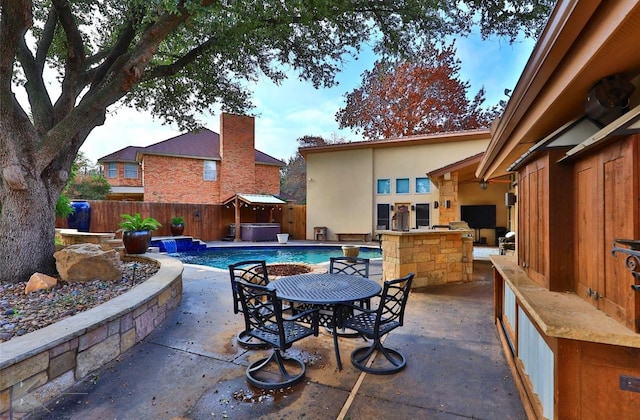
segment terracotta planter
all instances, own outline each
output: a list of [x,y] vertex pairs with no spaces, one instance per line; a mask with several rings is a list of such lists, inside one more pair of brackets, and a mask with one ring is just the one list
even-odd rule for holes
[[183,234],[184,228],[184,224],[171,224],[170,227],[170,229],[172,236],[182,236]]
[[123,243],[126,250],[128,254],[142,254],[146,253],[150,243],[151,237],[151,231],[123,231]]

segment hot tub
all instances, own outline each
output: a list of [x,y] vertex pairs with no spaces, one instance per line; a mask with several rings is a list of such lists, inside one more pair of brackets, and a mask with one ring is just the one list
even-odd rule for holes
[[[277,241],[277,236],[281,231],[280,225],[275,223],[240,223],[240,239],[244,241],[258,242],[259,241]],[[235,223],[230,225],[231,235],[235,235]]]

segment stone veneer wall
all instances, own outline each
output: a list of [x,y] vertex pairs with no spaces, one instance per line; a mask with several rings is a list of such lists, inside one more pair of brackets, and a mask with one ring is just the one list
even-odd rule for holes
[[183,265],[179,260],[158,254],[141,256],[160,262],[160,270],[154,276],[127,292],[101,305],[31,333],[0,343],[0,418],[18,418],[47,403],[90,374],[128,350],[154,330],[181,301]]
[[395,279],[406,275],[411,272],[416,273],[411,287],[414,288],[456,282],[467,282],[472,280],[473,266],[473,232],[468,230],[415,230],[408,232],[383,231],[382,236],[383,272],[384,280]]

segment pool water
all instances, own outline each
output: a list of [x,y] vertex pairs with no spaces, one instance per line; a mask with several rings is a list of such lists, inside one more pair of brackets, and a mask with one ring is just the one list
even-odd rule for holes
[[[285,246],[253,246],[251,247],[232,247],[210,248],[200,251],[180,252],[172,255],[184,263],[201,265],[223,269],[227,269],[230,264],[246,260],[265,260],[267,264],[287,262],[298,262],[312,264],[328,262],[331,257],[343,256],[341,246]],[[376,248],[368,248],[360,247],[359,257],[366,258],[381,258],[380,250]]]

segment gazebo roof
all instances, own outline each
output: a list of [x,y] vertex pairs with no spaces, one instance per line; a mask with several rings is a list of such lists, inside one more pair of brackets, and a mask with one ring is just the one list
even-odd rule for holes
[[236,197],[241,201],[250,204],[286,204],[286,202],[276,196],[272,195],[262,194],[247,194],[239,193],[222,202],[224,204],[228,204],[235,201]]

